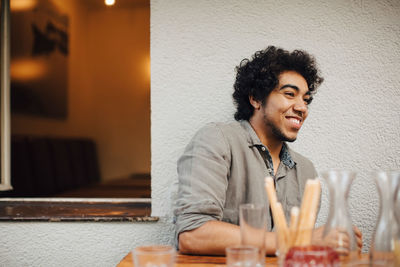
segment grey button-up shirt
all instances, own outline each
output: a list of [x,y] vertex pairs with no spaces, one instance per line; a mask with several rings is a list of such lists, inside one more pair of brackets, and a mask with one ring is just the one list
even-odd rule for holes
[[[198,228],[207,221],[214,220],[219,220],[239,225],[239,205],[245,203],[257,203],[264,204],[269,208],[269,203],[264,187],[264,177],[274,175],[272,161],[267,148],[263,145],[248,121],[234,122],[229,123],[210,123],[198,131],[186,148],[183,154],[178,161],[178,172],[179,186],[177,199],[174,205],[175,225],[175,240],[177,245],[178,235],[182,232]],[[280,155],[281,161],[275,176],[275,180],[278,200],[282,205],[288,222],[290,217],[290,209],[294,206],[300,206],[305,184],[307,179],[313,179],[318,175],[311,161],[290,149],[285,143]],[[267,212],[267,230],[271,232],[273,225],[270,212]]]

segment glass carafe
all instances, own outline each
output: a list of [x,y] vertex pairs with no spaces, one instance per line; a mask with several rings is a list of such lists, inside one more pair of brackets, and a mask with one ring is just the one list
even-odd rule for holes
[[396,221],[395,214],[396,216],[395,208],[397,204],[397,200],[400,183],[400,171],[381,171],[374,173],[374,179],[379,193],[380,201],[379,217],[376,224],[371,246],[370,251],[370,258],[372,266],[400,266],[400,232],[398,218]]
[[344,170],[328,170],[330,171],[323,172],[322,175],[326,181],[329,189],[329,194],[330,204],[327,222],[324,229],[323,236],[324,241],[338,252],[342,260],[351,261],[358,259],[358,249],[353,227],[347,205],[347,201],[351,185],[356,175],[355,172]]

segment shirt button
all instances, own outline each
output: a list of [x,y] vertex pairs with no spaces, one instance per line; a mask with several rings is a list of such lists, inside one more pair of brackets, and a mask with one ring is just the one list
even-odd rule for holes
[[264,150],[265,152],[266,148],[264,146],[261,148],[263,152]]

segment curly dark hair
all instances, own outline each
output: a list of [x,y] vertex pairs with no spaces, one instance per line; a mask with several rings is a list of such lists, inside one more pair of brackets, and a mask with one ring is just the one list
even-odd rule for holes
[[235,120],[249,120],[253,113],[254,109],[249,100],[249,96],[253,96],[255,100],[260,101],[264,106],[266,98],[270,93],[279,83],[278,79],[280,74],[285,71],[295,71],[304,77],[308,85],[309,90],[313,96],[316,92],[317,87],[323,82],[323,78],[319,76],[319,72],[314,57],[310,55],[306,52],[301,50],[295,50],[292,52],[273,46],[269,46],[265,50],[257,51],[253,56],[251,60],[247,59],[242,60],[239,66],[235,67],[237,72],[233,96],[237,110],[234,116]]

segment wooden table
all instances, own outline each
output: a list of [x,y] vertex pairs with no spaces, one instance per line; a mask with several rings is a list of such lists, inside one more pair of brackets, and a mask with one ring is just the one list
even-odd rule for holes
[[[221,267],[226,266],[226,258],[223,256],[207,256],[187,255],[183,255],[178,253],[176,258],[176,262],[175,267]],[[133,267],[133,262],[131,252],[125,256],[117,266],[118,267]],[[278,266],[276,257],[266,257],[266,265],[264,266],[276,267]],[[368,258],[368,254],[362,254],[360,258],[360,262],[366,262]],[[360,264],[359,266],[365,266]],[[367,266],[369,265],[364,265]]]
[[[219,267],[226,266],[226,258],[223,256],[209,256],[187,255],[177,253],[176,262],[175,267],[214,267]],[[117,266],[118,267],[133,267],[133,262],[131,252],[125,256]],[[266,257],[266,266],[277,266],[277,257]]]

